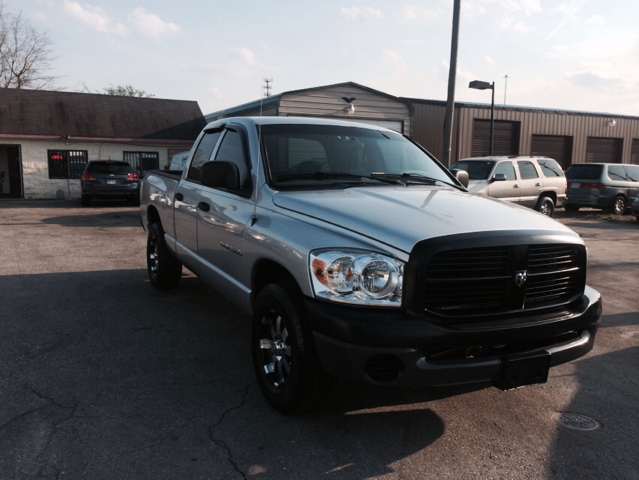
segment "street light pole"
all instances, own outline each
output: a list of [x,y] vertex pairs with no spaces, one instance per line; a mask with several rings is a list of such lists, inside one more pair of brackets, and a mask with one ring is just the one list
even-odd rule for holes
[[494,129],[494,98],[495,94],[494,81],[491,85],[492,95],[491,104],[491,108],[490,131],[490,136],[489,155],[492,156],[493,154]]
[[469,83],[469,88],[481,90],[492,89],[491,104],[490,132],[489,147],[489,155],[492,156],[493,154],[494,123],[494,100],[495,84],[494,82],[490,83],[478,80],[474,80]]

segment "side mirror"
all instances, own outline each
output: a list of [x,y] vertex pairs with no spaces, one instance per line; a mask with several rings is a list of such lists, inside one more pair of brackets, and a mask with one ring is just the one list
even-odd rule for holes
[[460,169],[452,169],[451,172],[464,187],[467,188],[469,183],[469,176],[467,172],[467,171]]
[[492,177],[492,181],[505,181],[506,179],[506,175],[502,173],[497,173]]
[[209,161],[202,165],[200,173],[200,180],[203,185],[214,188],[222,188],[234,190],[240,189],[240,177],[238,167],[234,163],[226,161]]

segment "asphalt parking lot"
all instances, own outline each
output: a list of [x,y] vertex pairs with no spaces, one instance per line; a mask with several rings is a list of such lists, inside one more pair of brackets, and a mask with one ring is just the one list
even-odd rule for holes
[[145,238],[136,208],[116,203],[99,203],[83,209],[78,201],[0,201],[0,479],[385,479],[506,479],[639,478],[639,224],[631,217],[614,217],[588,210],[569,215],[559,210],[555,217],[581,234],[589,249],[588,283],[602,293],[605,310],[594,351],[577,361],[552,369],[548,383],[503,393],[495,388],[460,387],[436,389],[389,390],[336,384],[325,410],[303,417],[282,417],[265,403],[255,382],[250,359],[248,318],[187,271],[178,290],[163,294],[148,283],[145,260]]

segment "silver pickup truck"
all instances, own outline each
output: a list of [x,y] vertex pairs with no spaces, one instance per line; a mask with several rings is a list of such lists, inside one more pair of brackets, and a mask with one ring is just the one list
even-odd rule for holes
[[320,405],[335,377],[387,386],[438,386],[478,382],[506,389],[546,382],[550,367],[578,358],[592,349],[602,310],[600,294],[586,285],[587,252],[580,236],[554,220],[529,209],[487,197],[469,194],[462,184],[468,181],[465,172],[450,172],[419,146],[396,132],[372,126],[336,120],[268,117],[225,119],[209,124],[198,137],[182,172],[151,171],[144,177],[141,193],[142,222],[148,234],[147,259],[150,283],[161,290],[178,286],[183,265],[248,313],[252,319],[252,357],[258,383],[267,401],[285,414],[307,411]]

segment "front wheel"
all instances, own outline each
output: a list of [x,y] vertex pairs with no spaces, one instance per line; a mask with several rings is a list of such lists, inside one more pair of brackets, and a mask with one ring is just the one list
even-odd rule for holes
[[555,206],[553,201],[549,196],[544,196],[539,199],[536,210],[545,215],[550,217],[553,214]]
[[624,197],[620,195],[613,200],[611,207],[611,213],[619,215],[623,215],[625,213],[627,204],[626,201],[625,197]]
[[152,285],[157,289],[164,290],[175,288],[180,281],[182,269],[182,265],[170,252],[164,238],[164,233],[161,225],[157,223],[153,223],[150,227],[147,242],[147,266],[149,278]]
[[322,371],[314,347],[311,333],[306,321],[304,306],[301,299],[301,295],[294,284],[285,283],[279,284],[268,284],[258,296],[254,311],[252,325],[252,354],[255,373],[261,390],[267,401],[277,410],[285,414],[303,413],[317,408],[325,400],[331,378]]

